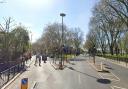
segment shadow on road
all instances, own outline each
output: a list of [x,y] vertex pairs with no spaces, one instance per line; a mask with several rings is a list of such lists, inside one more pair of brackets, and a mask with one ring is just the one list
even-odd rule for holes
[[106,79],[100,79],[96,77],[83,72],[77,70],[72,67],[66,67],[69,68],[71,70],[72,70],[85,75],[93,78],[97,79],[97,82],[104,84],[110,84],[112,82],[110,80]]
[[73,58],[74,59],[70,59],[70,61],[86,61],[86,59],[85,59]]
[[115,70],[113,68],[106,66],[105,68],[112,70]]
[[111,65],[106,64],[102,64],[106,66],[104,67],[111,70],[115,70],[111,67],[109,66]]
[[75,63],[74,63],[70,63],[68,64],[75,65]]
[[85,75],[93,78],[98,79],[98,78],[93,76],[86,73],[84,73],[75,69],[71,67],[66,67],[69,68],[71,70],[73,70],[77,72]]

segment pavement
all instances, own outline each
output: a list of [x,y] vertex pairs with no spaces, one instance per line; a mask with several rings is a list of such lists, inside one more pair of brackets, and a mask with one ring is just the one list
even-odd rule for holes
[[[5,89],[7,87],[13,82],[16,80],[14,79],[16,79],[25,71],[21,71],[21,72],[15,75],[14,78],[13,78],[2,87],[1,89]],[[33,62],[33,60],[29,60],[28,59],[27,64],[25,61],[25,65],[26,69],[30,67],[30,66]],[[3,82],[4,82],[1,77],[0,80],[1,82],[0,83]],[[32,59],[33,59],[34,56],[32,56]],[[5,76],[4,75],[4,77],[5,77]]]
[[[128,89],[128,84],[127,86],[128,80],[127,76],[128,74],[128,70],[125,69],[125,68],[118,65],[113,64],[103,60],[104,59],[96,58],[96,63],[103,61],[104,64],[109,65],[107,66],[113,68],[108,70],[110,70],[110,73],[107,73],[97,72],[88,61],[90,59],[86,56],[80,56],[75,58],[65,65],[66,67],[65,66],[64,70],[55,70],[48,59],[47,63],[41,63],[41,66],[34,66],[34,61],[32,63],[28,69],[28,70],[23,73],[12,83],[7,87],[4,89],[20,89],[21,85],[21,79],[24,78],[28,78],[28,89]],[[31,59],[33,60],[36,58]]]

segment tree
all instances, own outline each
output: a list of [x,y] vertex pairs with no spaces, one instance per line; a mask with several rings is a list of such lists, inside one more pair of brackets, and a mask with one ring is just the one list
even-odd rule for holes
[[[64,27],[63,44],[62,41],[62,24],[58,23],[54,23],[52,24],[48,24],[44,29],[44,31],[41,37],[37,42],[33,44],[33,47],[34,45],[36,50],[39,46],[40,48],[41,46],[42,53],[44,49],[46,51],[48,52],[46,53],[52,53],[52,54],[56,53],[60,54],[63,50],[62,51],[63,47],[66,48],[74,47],[75,49],[79,49],[81,44],[82,44],[83,39],[82,37],[82,33],[80,29],[81,28],[76,28],[68,29],[68,28],[65,24]],[[37,48],[36,46],[38,45],[38,46]],[[40,44],[40,46],[39,45]]]
[[1,49],[0,54],[1,54],[0,56],[2,60],[10,62],[8,61],[16,61],[16,59],[20,57],[20,54],[21,56],[24,52],[28,51],[29,47],[29,38],[28,33],[25,27],[21,26],[14,26],[14,24],[12,24],[14,20],[13,21],[11,17],[7,18],[9,19],[5,19],[5,26],[1,24],[0,25],[0,43],[1,41],[0,46],[0,51]]
[[86,45],[84,47],[88,50],[92,48],[97,45],[96,39],[97,41],[96,36],[94,32],[94,31],[91,30],[86,37],[86,41],[84,45]]
[[[29,41],[29,37],[28,32],[25,27],[21,26],[18,26],[14,28],[15,29],[11,31],[12,36],[11,43],[11,48],[15,50],[12,51],[14,51],[14,55],[20,53],[18,54],[22,54],[26,52],[27,52],[30,47],[28,46],[30,46]],[[16,55],[18,57],[21,55]]]
[[81,30],[79,29],[81,28],[74,28],[73,35],[73,42],[74,46],[76,49],[77,52],[80,47],[82,43],[83,39],[83,35]]
[[[113,0],[103,0],[101,1],[96,5],[95,6],[93,10],[93,15],[90,21],[90,25],[89,23],[91,29],[95,30],[95,32],[96,36],[95,36],[97,41],[95,42],[99,41],[98,42],[100,46],[98,46],[102,49],[102,53],[104,54],[106,49],[110,49],[109,50],[110,52],[113,56],[114,52],[114,48],[115,49],[120,46],[117,45],[117,44],[120,38],[124,31],[125,28],[126,30],[124,22],[120,19],[120,17],[113,9],[113,8],[108,5],[109,4],[105,2],[111,1],[110,2]],[[108,44],[108,48],[107,47]]]
[[11,43],[10,39],[11,33],[10,35],[11,28],[13,25],[12,26],[13,20],[10,16],[9,18],[5,19],[4,17],[5,25],[4,27],[1,23],[0,25],[2,38],[4,38],[2,40],[1,47],[2,53],[1,51],[2,59],[4,59],[5,61],[5,59],[9,61],[11,57],[10,55],[11,55],[9,51],[10,41]]
[[109,7],[113,9],[113,10],[119,17],[120,20],[121,18],[122,22],[124,22],[128,28],[128,1],[126,0],[106,0],[105,2]]

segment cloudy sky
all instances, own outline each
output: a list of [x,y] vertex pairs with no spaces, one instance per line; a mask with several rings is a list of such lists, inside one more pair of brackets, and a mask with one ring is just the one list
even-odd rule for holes
[[[3,22],[3,18],[11,17],[14,19],[14,23],[21,23],[27,27],[28,29],[28,30],[32,31],[33,36],[32,41],[35,42],[42,34],[43,29],[48,23],[61,22],[61,17],[58,15],[62,12],[63,12],[67,15],[66,16],[64,19],[64,23],[69,27],[80,27],[81,29],[84,33],[84,35],[86,35],[88,31],[88,26],[89,20],[91,16],[92,7],[94,6],[97,0],[5,0],[6,3],[0,4],[0,22],[1,24]],[[0,0],[1,1],[3,0]]]

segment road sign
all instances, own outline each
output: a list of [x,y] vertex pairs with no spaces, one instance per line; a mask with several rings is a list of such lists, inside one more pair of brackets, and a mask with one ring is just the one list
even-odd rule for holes
[[21,81],[21,89],[28,89],[28,78],[23,78]]

